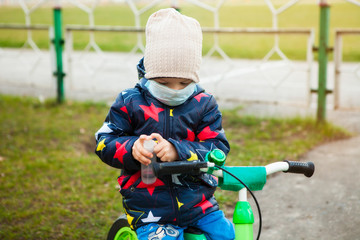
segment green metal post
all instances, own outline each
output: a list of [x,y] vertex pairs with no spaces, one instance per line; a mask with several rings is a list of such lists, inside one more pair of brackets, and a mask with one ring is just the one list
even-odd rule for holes
[[319,65],[318,86],[318,92],[317,90],[318,95],[317,118],[317,122],[324,122],[326,119],[326,97],[327,91],[326,87],[327,79],[327,74],[328,52],[329,27],[330,21],[330,7],[325,0],[320,0],[320,22],[319,45],[318,61]]
[[62,54],[64,41],[62,37],[62,24],[61,7],[57,6],[55,7],[54,8],[54,28],[55,38],[53,42],[55,46],[56,58],[56,71],[54,74],[57,78],[57,101],[60,103],[64,102],[65,99],[64,94],[64,82],[63,80],[65,75],[63,71],[63,67]]

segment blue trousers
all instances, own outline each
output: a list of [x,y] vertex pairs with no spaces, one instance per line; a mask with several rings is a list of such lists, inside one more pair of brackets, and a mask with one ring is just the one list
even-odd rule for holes
[[[221,210],[210,213],[193,224],[192,226],[197,228],[203,231],[208,240],[233,240],[235,237],[235,233],[233,225],[228,219],[227,220]],[[138,240],[184,240],[184,231],[186,227],[183,228],[181,227],[169,224],[165,224],[163,225],[155,223],[151,223],[140,227],[136,230],[137,234]]]

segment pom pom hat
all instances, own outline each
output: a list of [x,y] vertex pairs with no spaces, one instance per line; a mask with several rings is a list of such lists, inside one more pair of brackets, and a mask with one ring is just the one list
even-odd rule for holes
[[202,33],[200,25],[198,21],[192,18],[181,14],[172,8],[160,10],[152,14],[149,18],[146,27],[146,45],[144,59],[144,65],[146,73],[145,77],[149,79],[163,77],[172,77],[190,79],[197,83],[199,82],[199,78],[198,73],[200,69],[202,54]]

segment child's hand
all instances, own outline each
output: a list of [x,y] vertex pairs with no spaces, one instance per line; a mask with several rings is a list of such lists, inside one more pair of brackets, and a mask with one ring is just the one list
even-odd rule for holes
[[154,148],[154,152],[161,161],[167,162],[171,162],[177,160],[178,160],[179,157],[176,148],[170,142],[163,138],[160,134],[156,133],[154,133],[150,135],[150,137],[151,139],[156,138],[158,142],[156,146]]
[[135,159],[141,163],[145,165],[149,165],[151,162],[150,158],[154,157],[153,156],[153,154],[145,149],[143,146],[145,140],[151,140],[152,138],[152,137],[145,135],[141,135],[135,142],[132,148],[132,154]]

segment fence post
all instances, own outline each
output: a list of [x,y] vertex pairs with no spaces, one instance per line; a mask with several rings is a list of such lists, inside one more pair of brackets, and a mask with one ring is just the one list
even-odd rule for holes
[[335,72],[334,87],[334,109],[338,109],[339,107],[339,91],[340,93],[339,85],[340,71],[340,67],[342,60],[342,38],[341,34],[337,31],[335,31],[334,57],[334,68]]
[[327,79],[327,73],[328,53],[329,49],[328,47],[329,29],[330,17],[329,19],[330,13],[330,7],[326,0],[320,0],[320,26],[319,39],[318,64],[319,62],[318,88],[317,92],[318,94],[317,117],[317,122],[324,122],[326,119],[326,99],[327,91],[326,87]]
[[64,94],[64,82],[63,80],[65,75],[63,71],[63,64],[62,53],[64,42],[63,38],[62,37],[62,22],[61,9],[60,5],[56,5],[54,8],[54,29],[55,37],[53,41],[54,45],[55,45],[56,57],[56,71],[54,74],[57,78],[57,99],[58,103],[62,103],[65,99]]

